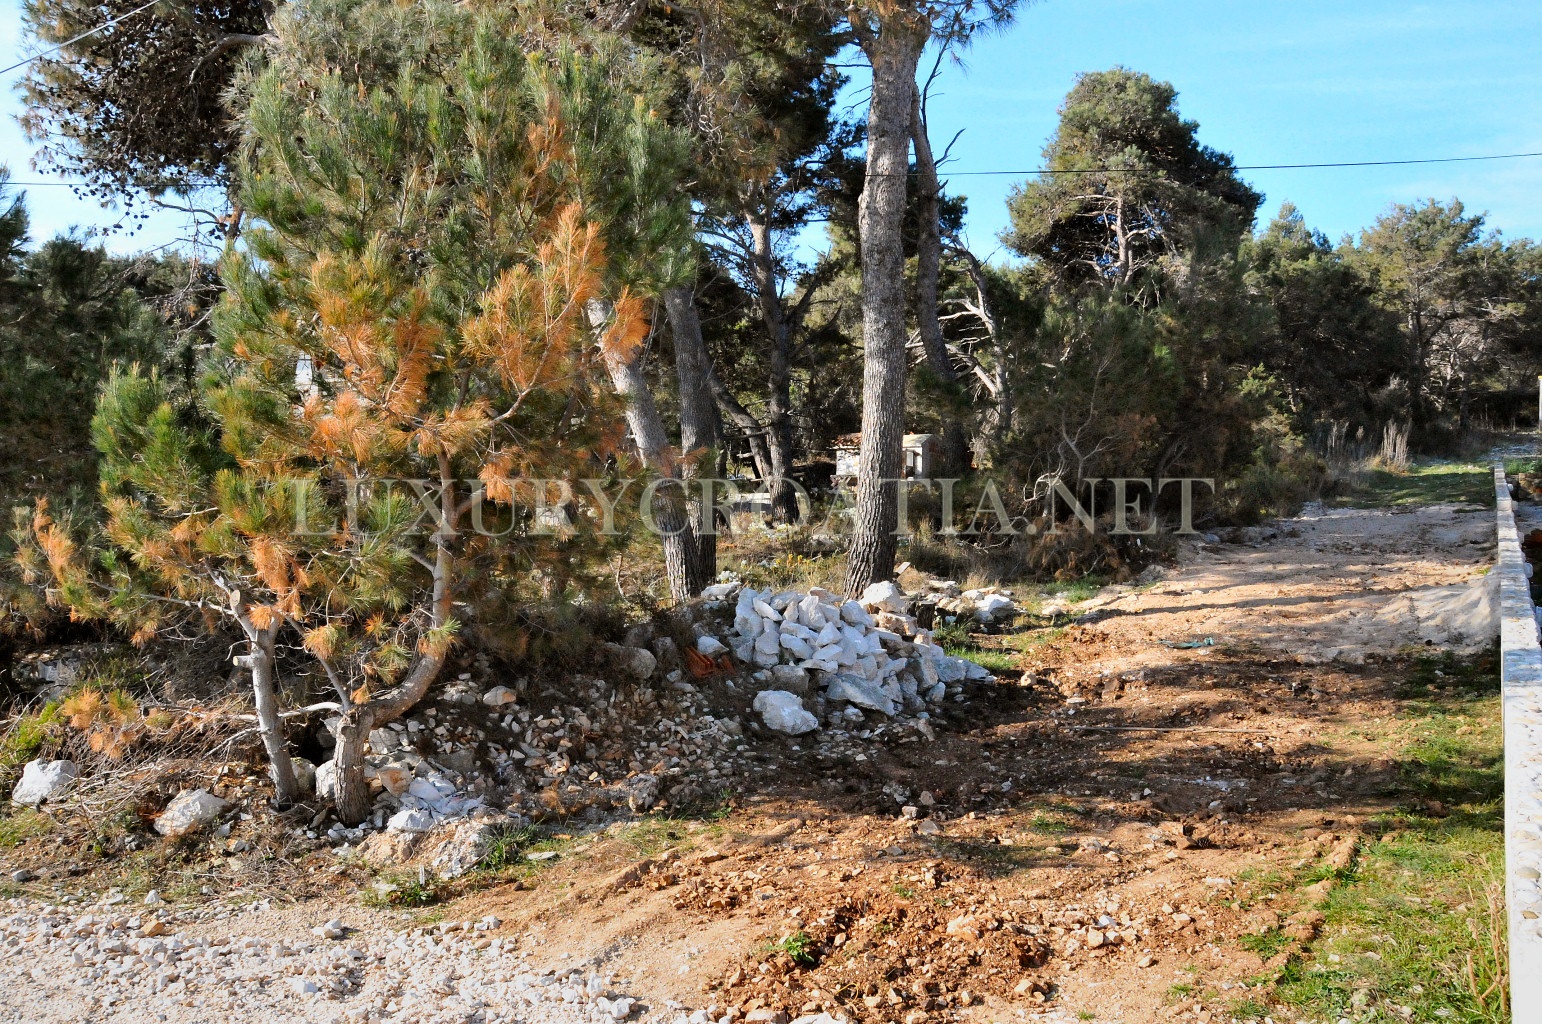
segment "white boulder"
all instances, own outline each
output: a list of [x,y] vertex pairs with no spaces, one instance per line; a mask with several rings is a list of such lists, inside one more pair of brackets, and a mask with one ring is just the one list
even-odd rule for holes
[[790,735],[798,735],[816,730],[818,726],[818,719],[803,707],[802,701],[796,694],[781,690],[765,690],[757,694],[752,706],[761,716],[764,723],[768,728]]
[[316,794],[319,798],[330,800],[335,798],[338,773],[338,769],[335,760],[328,760],[317,766],[315,770],[315,788]]
[[170,837],[180,836],[200,829],[216,820],[231,806],[227,801],[215,796],[205,788],[180,792],[153,822],[155,830],[162,835]]
[[704,635],[697,638],[696,643],[696,648],[699,653],[705,656],[712,657],[726,653],[728,649],[719,639],[710,635]]
[[16,803],[34,808],[62,793],[79,776],[79,769],[72,760],[45,761],[38,758],[25,764],[22,777],[14,789],[11,798]]
[[1001,594],[987,593],[980,596],[976,603],[974,614],[975,618],[982,622],[989,623],[1000,617],[1005,617],[1015,611],[1016,607],[1012,599]]
[[864,591],[859,600],[860,606],[870,611],[887,612],[895,614],[904,614],[908,603],[904,593],[894,581],[881,581],[869,585]]
[[838,673],[831,677],[826,693],[827,698],[831,700],[844,700],[851,704],[891,716],[895,713],[894,702],[878,682],[848,673]]

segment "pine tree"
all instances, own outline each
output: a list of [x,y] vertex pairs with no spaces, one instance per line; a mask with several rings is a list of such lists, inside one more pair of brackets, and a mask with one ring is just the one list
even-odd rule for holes
[[[111,546],[96,573],[143,574],[147,602],[232,616],[247,631],[260,717],[277,726],[257,679],[279,630],[293,629],[336,691],[337,813],[358,823],[371,809],[363,759],[368,733],[407,712],[429,691],[478,599],[533,578],[558,597],[583,564],[586,533],[555,540],[522,481],[572,482],[613,455],[622,439],[620,410],[605,378],[607,364],[630,362],[647,330],[646,302],[620,280],[626,259],[642,260],[657,218],[641,215],[626,229],[608,230],[600,219],[638,212],[604,191],[572,140],[609,116],[567,100],[582,62],[527,58],[505,12],[441,2],[417,4],[343,0],[277,16],[278,56],[250,82],[242,197],[258,225],[221,268],[227,293],[214,318],[220,353],[204,394],[212,432],[180,421],[151,376],[126,372],[109,386],[97,418]],[[72,555],[56,524],[40,523],[37,561],[68,567]],[[66,570],[68,598],[85,608],[101,600],[89,572]],[[339,61],[334,43],[357,48],[364,39],[376,48]],[[282,736],[268,746],[281,792]],[[636,244],[611,262],[606,243],[626,239]],[[619,117],[646,132],[646,110]],[[569,118],[586,108],[593,117],[576,131]]]

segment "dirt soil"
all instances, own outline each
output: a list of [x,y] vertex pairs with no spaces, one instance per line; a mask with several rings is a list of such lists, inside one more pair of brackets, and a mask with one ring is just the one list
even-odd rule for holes
[[[539,966],[592,963],[638,999],[644,1019],[670,1021],[697,1009],[770,1020],[824,1011],[858,1021],[1229,1021],[1226,1004],[1200,1005],[1184,986],[1245,999],[1291,951],[1313,941],[1323,916],[1314,908],[1363,843],[1383,840],[1365,826],[1397,800],[1396,689],[1423,648],[1481,644],[1486,612],[1482,573],[1493,557],[1492,518],[1480,508],[1441,506],[1405,511],[1324,511],[1186,550],[1180,565],[1072,607],[1073,625],[987,641],[1021,648],[1022,676],[976,692],[942,717],[933,743],[911,736],[863,755],[822,758],[785,740],[758,741],[724,814],[656,822],[645,845],[623,827],[565,849],[523,882],[480,887],[430,911],[449,920],[499,917],[499,935]],[[312,897],[305,921],[362,915],[356,898]],[[1277,933],[1282,942],[1243,944],[1243,936]],[[421,923],[424,911],[401,910],[402,924]],[[308,870],[343,884],[330,865]],[[1283,884],[1317,872],[1316,884]]]

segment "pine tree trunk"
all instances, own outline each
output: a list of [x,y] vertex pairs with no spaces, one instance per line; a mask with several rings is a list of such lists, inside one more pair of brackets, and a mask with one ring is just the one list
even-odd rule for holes
[[673,600],[682,603],[696,595],[691,583],[697,553],[695,539],[685,507],[685,497],[661,418],[642,367],[642,355],[641,351],[631,360],[607,359],[607,367],[617,392],[627,402],[627,417],[640,457],[664,481],[655,491],[653,514],[655,525],[660,532],[670,593]]
[[271,635],[250,642],[248,659],[252,677],[252,684],[258,731],[270,763],[270,774],[274,785],[276,806],[285,808],[299,799],[299,788],[290,754],[285,739],[277,702],[274,677],[275,661]]
[[365,771],[365,758],[369,733],[375,725],[367,705],[353,708],[345,712],[335,734],[334,764],[336,771],[334,807],[341,822],[349,826],[356,826],[368,817],[373,804]]
[[750,254],[751,275],[756,285],[757,298],[768,343],[768,411],[765,436],[771,474],[766,481],[774,516],[779,522],[792,523],[799,519],[797,496],[791,477],[793,456],[791,424],[791,332],[778,290],[767,205],[770,201],[763,189],[755,189],[743,211],[751,233],[752,247]]
[[[941,189],[918,88],[912,92],[911,134],[915,151],[918,225],[916,286],[916,317],[923,350],[929,369],[943,385],[952,400],[960,384],[942,332],[938,302],[941,255],[940,195]],[[961,416],[945,415],[942,450],[942,476],[959,477],[969,468],[970,433]]]
[[864,360],[862,438],[857,478],[856,515],[846,585],[849,592],[857,594],[873,582],[892,578],[895,557],[898,502],[896,481],[902,476],[906,355],[904,264],[902,234],[909,156],[911,104],[918,61],[927,37],[924,31],[901,24],[898,16],[887,20],[879,33],[862,43],[874,71],[868,119],[867,175],[859,205]]
[[[674,344],[680,397],[681,448],[699,460],[685,468],[682,475],[685,479],[712,475],[714,454],[718,446],[716,409],[709,381],[712,375],[711,360],[704,341],[693,289],[689,286],[679,286],[665,290],[664,301]],[[689,516],[697,554],[690,567],[689,588],[696,593],[712,583],[717,573],[715,524],[708,518],[714,513],[698,494],[693,494],[689,503]]]

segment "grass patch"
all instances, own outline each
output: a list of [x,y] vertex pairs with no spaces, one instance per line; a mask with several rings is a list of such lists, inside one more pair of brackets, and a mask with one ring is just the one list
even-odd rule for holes
[[480,865],[485,870],[498,871],[524,863],[525,851],[544,837],[543,831],[536,825],[501,828],[491,839]]
[[57,732],[62,720],[58,701],[50,701],[37,711],[21,715],[0,737],[0,780],[7,780],[18,774],[26,763],[37,758],[47,741]]
[[1234,1019],[1242,1021],[1255,1021],[1264,1019],[1268,1014],[1268,1007],[1255,998],[1246,998],[1232,1002],[1228,1010]]
[[0,848],[10,848],[19,845],[28,839],[47,834],[53,827],[52,819],[33,810],[24,810],[15,814],[0,818]]
[[1373,821],[1373,832],[1384,838],[1369,840],[1348,883],[1334,888],[1322,909],[1327,919],[1316,945],[1288,962],[1278,981],[1277,999],[1315,1017],[1368,1019],[1367,1014],[1419,1024],[1498,1024],[1508,1020],[1505,930],[1503,901],[1502,744],[1497,666],[1491,653],[1473,659],[1425,658],[1412,665],[1404,691],[1410,698],[1404,707],[1401,794],[1408,808]]
[[1293,941],[1281,931],[1273,931],[1263,934],[1249,934],[1241,936],[1238,941],[1239,947],[1256,954],[1262,959],[1267,960],[1288,948]]
[[1044,835],[1057,837],[1066,835],[1075,830],[1075,826],[1061,818],[1053,816],[1044,811],[1040,810],[1035,812],[1027,827],[1034,832]]
[[393,908],[417,908],[437,904],[446,896],[435,878],[425,874],[416,876],[408,875],[393,876],[381,880],[363,895],[364,904],[378,909]]
[[1472,504],[1489,507],[1493,500],[1493,470],[1481,465],[1444,462],[1431,462],[1412,466],[1404,473],[1376,469],[1358,473],[1343,481],[1342,492],[1327,503],[1339,507],[1395,507],[1437,504]]

